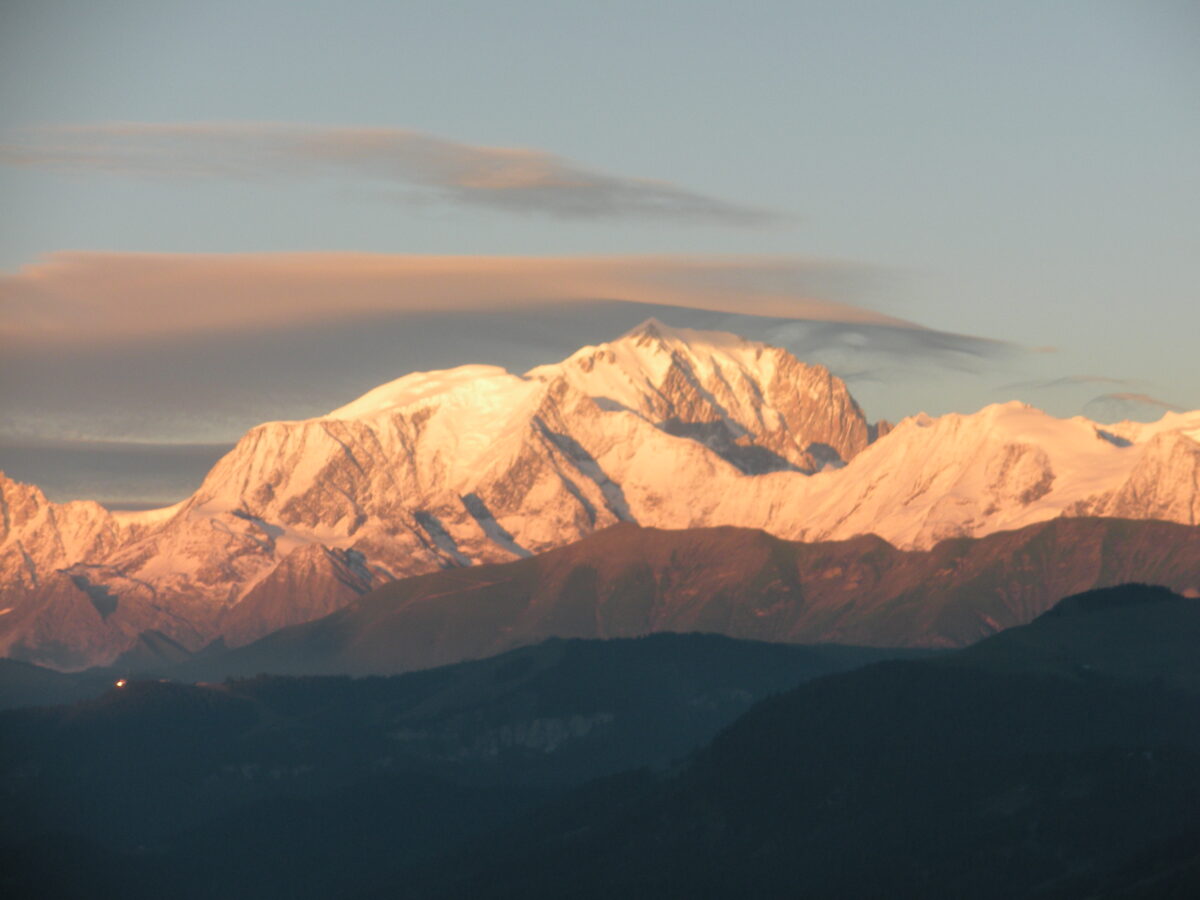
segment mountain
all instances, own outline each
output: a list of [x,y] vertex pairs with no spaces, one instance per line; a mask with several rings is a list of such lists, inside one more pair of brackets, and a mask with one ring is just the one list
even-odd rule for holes
[[620,338],[518,376],[486,365],[407,375],[315,420],[264,423],[247,433],[187,500],[165,510],[113,514],[93,503],[50,504],[38,490],[0,477],[3,531],[0,535],[0,649],[10,656],[70,669],[109,662],[151,629],[193,651],[221,635],[231,646],[333,611],[383,583],[413,574],[517,559],[570,543],[620,521],[673,529],[727,525],[760,528],[785,539],[823,541],[874,533],[898,547],[924,550],[949,537],[980,536],[1071,514],[1200,522],[1200,413],[1170,414],[1154,425],[1101,426],[1083,419],[1058,420],[1018,403],[989,407],[973,415],[916,416],[893,426],[870,424],[839,378],[784,351],[726,334],[673,329],[652,320]]
[[[1138,898],[1193,897],[1200,881],[1200,699],[1197,655],[1177,652],[1174,634],[1200,637],[1200,602],[1139,585],[1069,599],[1027,626],[999,635],[976,648],[927,661],[889,662],[814,681],[758,704],[686,763],[664,773],[629,773],[576,790],[504,830],[488,833],[456,853],[403,869],[363,896],[519,898],[569,897],[787,897]],[[1129,663],[1156,659],[1157,673]]]
[[1065,594],[1142,578],[1200,596],[1200,528],[1163,522],[1107,519],[1057,519],[1015,531],[943,542],[928,551],[900,551],[875,536],[820,543],[787,542],[757,530],[728,527],[669,531],[620,523],[571,545],[522,560],[415,576],[380,587],[325,618],[281,630],[254,643],[171,671],[181,677],[210,679],[267,672],[283,674],[384,674],[478,658],[551,637],[629,637],[655,632],[715,632],[739,638],[777,642],[942,647],[962,646],[1037,617]]
[[566,788],[631,767],[662,767],[704,743],[758,700],[811,678],[889,657],[891,652],[857,648],[766,645],[701,635],[662,635],[626,641],[552,641],[486,660],[392,678],[257,678],[208,686],[137,680],[74,706],[0,713],[0,782],[6,789],[0,814],[0,884],[9,896],[69,896],[44,889],[65,872],[93,871],[75,890],[86,897],[327,897],[370,884],[372,875],[445,849],[473,833],[508,822]]

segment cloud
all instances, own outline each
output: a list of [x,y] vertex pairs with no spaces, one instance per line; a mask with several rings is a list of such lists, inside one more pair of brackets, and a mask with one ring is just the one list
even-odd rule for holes
[[1166,412],[1183,412],[1185,408],[1144,393],[1128,392],[1115,392],[1104,394],[1091,399],[1082,408],[1088,416],[1102,422],[1114,422],[1122,420],[1147,421],[1161,417]]
[[1049,390],[1067,387],[1099,385],[1132,386],[1142,383],[1137,381],[1104,376],[1083,374],[1067,376],[1043,380],[1018,381],[1000,386],[996,390]]
[[264,123],[107,123],[36,128],[20,132],[15,140],[0,146],[0,163],[75,172],[95,172],[147,178],[267,180],[347,175],[416,190],[419,196],[453,204],[491,208],[516,213],[538,213],[565,219],[642,218],[737,226],[758,226],[782,222],[786,218],[776,213],[714,198],[664,181],[606,174],[540,149],[491,147],[467,144],[411,130],[391,128],[333,128]]
[[214,464],[231,448],[230,444],[191,444],[22,438],[0,435],[0,468],[10,477],[22,482],[36,484],[53,500],[64,501],[83,497],[96,498],[120,508],[170,504],[194,491]]
[[615,301],[789,319],[884,327],[893,341],[941,344],[972,341],[923,328],[843,300],[867,294],[878,274],[864,266],[790,259],[662,256],[558,258],[409,256],[331,253],[232,255],[197,255],[61,252],[0,278],[0,341],[16,346],[70,346],[153,341],[175,336],[213,335],[275,330],[325,322],[360,321],[383,315],[426,313],[461,314],[599,301]]
[[1118,392],[1105,394],[1092,399],[1087,405],[1107,403],[1116,403],[1150,407],[1160,410],[1183,412],[1185,408],[1177,405],[1143,393]]
[[872,359],[914,365],[933,362],[939,367],[973,368],[976,360],[1009,356],[1017,352],[1017,346],[1002,341],[926,328],[899,328],[889,323],[833,321],[783,322],[768,330],[762,339],[788,348],[802,359],[823,362],[848,379],[877,380],[888,376],[885,369],[875,368],[861,371],[862,362]]
[[[1004,345],[910,327],[788,320],[631,302],[580,301],[466,311],[383,311],[359,317],[303,321],[272,329],[170,334],[160,339],[116,342],[82,334],[72,345],[52,347],[33,341],[12,342],[0,348],[0,468],[40,486],[56,499],[91,497],[121,506],[169,504],[191,492],[223,447],[259,422],[322,415],[380,384],[408,373],[481,362],[517,372],[562,359],[582,346],[613,339],[651,315],[675,326],[731,331],[789,347],[807,362],[822,362],[853,380],[853,392],[872,417],[899,419],[945,384],[963,385],[963,359],[1003,351]],[[955,378],[945,378],[947,366],[955,368]]]
[[677,326],[730,331],[786,347],[808,362],[821,362],[854,378],[856,396],[878,415],[899,419],[932,386],[963,385],[962,373],[985,359],[1018,352],[1012,345],[928,329],[872,310],[863,304],[896,288],[892,274],[862,265],[813,260],[663,256],[576,258],[434,257],[344,254],[186,255],[59,253],[0,279],[0,466],[40,485],[56,498],[91,497],[122,505],[166,503],[188,494],[223,445],[261,421],[318,416],[385,382],[408,373],[474,363],[500,365],[516,373],[563,358],[583,345],[611,340],[651,316]]

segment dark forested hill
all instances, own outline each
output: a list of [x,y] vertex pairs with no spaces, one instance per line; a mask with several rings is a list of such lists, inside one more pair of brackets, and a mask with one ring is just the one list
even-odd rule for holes
[[5,896],[21,896],[18,886],[67,879],[54,890],[89,897],[328,897],[343,887],[364,886],[373,874],[445,849],[462,838],[509,821],[568,787],[628,768],[665,765],[698,747],[757,700],[811,678],[890,656],[881,650],[760,644],[704,635],[658,635],[642,639],[605,641],[555,640],[490,659],[383,679],[257,677],[217,685],[136,680],[78,705],[0,713],[0,827],[8,858],[0,877]]
[[1200,602],[1137,586],[1070,598],[1032,624],[973,649],[936,660],[884,663],[818,680],[757,705],[678,771],[625,775],[574,793],[459,858],[403,874],[373,896],[529,898],[571,897],[1128,897],[1192,896],[1200,878],[1200,695],[1194,692],[1200,654],[1175,652],[1198,637]]

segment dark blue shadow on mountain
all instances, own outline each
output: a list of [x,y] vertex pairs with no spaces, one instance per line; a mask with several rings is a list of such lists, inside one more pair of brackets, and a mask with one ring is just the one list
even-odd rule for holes
[[560,450],[570,461],[576,470],[595,484],[599,489],[610,511],[621,521],[636,522],[620,485],[611,479],[591,454],[574,438],[569,435],[553,431],[539,417],[535,422],[540,433]]
[[467,566],[471,565],[471,561],[462,553],[453,537],[445,527],[439,518],[432,513],[424,510],[417,510],[413,514],[415,520],[425,534],[432,549],[440,551],[439,556],[444,567]]
[[85,575],[73,575],[71,579],[74,585],[80,590],[85,593],[103,620],[116,611],[118,606],[119,598],[110,592],[106,585],[92,583]]
[[475,520],[490,540],[517,556],[526,557],[532,555],[530,551],[518,544],[512,535],[499,524],[491,510],[483,499],[475,492],[464,495],[460,498],[464,507]]

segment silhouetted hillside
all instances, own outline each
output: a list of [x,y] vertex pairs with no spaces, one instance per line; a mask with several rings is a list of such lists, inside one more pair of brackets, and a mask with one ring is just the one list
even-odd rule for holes
[[759,699],[810,678],[888,656],[885,651],[827,646],[813,648],[741,642],[715,636],[661,635],[631,641],[553,641],[486,660],[389,678],[254,678],[215,685],[136,681],[74,706],[0,713],[0,782],[7,791],[0,826],[13,863],[8,879],[54,877],[60,856],[80,854],[80,866],[96,870],[83,884],[118,884],[111,896],[186,897],[327,897],[340,885],[365,885],[370,874],[444,850],[470,835],[510,821],[567,787],[627,768],[664,765],[696,748]]
[[1069,596],[1029,625],[1010,629],[944,659],[948,665],[968,664],[1008,671],[1044,672],[1085,679],[1102,672],[1128,681],[1151,682],[1200,691],[1200,600],[1181,596],[1161,587],[1131,584]]
[[1200,655],[1193,653],[1200,601],[1133,585],[1069,598],[1028,625],[950,655],[869,663],[883,651],[745,643],[712,636],[667,635],[605,642],[558,640],[480,661],[390,678],[258,677],[211,686],[142,681],[74,706],[0,713],[0,783],[5,788],[1,889],[16,897],[40,887],[59,897],[421,898],[779,897],[1123,898],[1191,897],[1200,874]]
[[[1188,841],[1200,832],[1200,695],[1178,686],[1196,683],[1197,655],[1160,655],[1161,678],[1147,680],[1130,659],[1150,660],[1174,632],[1192,628],[1199,602],[1138,587],[1072,599],[1012,637],[1000,635],[986,648],[926,662],[889,662],[818,680],[757,705],[681,770],[620,777],[574,793],[523,823],[456,857],[403,873],[373,896],[526,898],[559,897],[1011,897],[1177,896],[1196,881],[1196,848]],[[1073,662],[1084,649],[1090,654],[1087,668]]]
[[17,660],[0,658],[0,710],[29,706],[56,705],[74,702],[96,696],[112,686],[112,679],[107,672],[63,673]]

